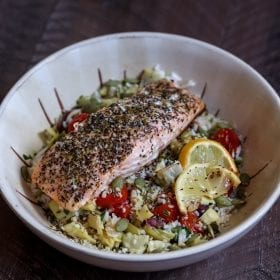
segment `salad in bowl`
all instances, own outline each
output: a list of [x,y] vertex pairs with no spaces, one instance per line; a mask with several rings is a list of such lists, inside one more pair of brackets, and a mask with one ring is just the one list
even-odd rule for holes
[[100,86],[90,96],[80,96],[72,108],[65,109],[57,91],[55,93],[62,112],[52,123],[41,101],[41,106],[50,126],[38,133],[43,142],[42,149],[33,153],[24,154],[21,159],[26,164],[21,167],[22,177],[32,192],[36,204],[43,208],[53,230],[59,231],[77,242],[103,250],[108,250],[119,253],[132,253],[137,254],[173,251],[203,243],[216,237],[229,220],[232,212],[236,211],[246,203],[246,189],[250,181],[250,175],[239,172],[243,162],[242,143],[245,141],[233,124],[219,118],[217,111],[214,115],[208,112],[202,98],[206,91],[206,84],[200,97],[194,95],[191,91],[194,82],[190,81],[183,83],[179,75],[173,72],[168,73],[157,67],[144,69],[137,77],[128,78],[125,71],[122,80],[110,79],[104,82],[99,70]]

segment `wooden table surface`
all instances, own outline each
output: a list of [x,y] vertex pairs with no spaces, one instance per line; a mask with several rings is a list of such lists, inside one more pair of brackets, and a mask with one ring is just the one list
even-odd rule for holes
[[[212,1],[156,0],[152,1],[144,0],[92,0],[71,1],[63,0],[18,0],[0,0],[0,97],[3,98],[9,89],[25,71],[50,54],[68,45],[87,38],[105,34],[127,31],[155,31],[181,34],[209,42],[230,51],[257,69],[273,86],[278,93],[280,89],[280,1],[249,0],[245,1],[228,1],[218,0]],[[216,279],[280,279],[280,203],[278,202],[258,225],[248,234],[234,245],[211,258],[183,268],[164,272],[144,273],[130,273],[111,271],[87,265],[66,256],[50,247],[29,231],[0,198],[0,279],[162,279]]]

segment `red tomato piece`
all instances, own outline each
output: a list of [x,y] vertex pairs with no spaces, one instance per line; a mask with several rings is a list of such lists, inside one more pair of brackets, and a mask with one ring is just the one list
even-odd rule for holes
[[241,143],[239,138],[235,131],[233,129],[227,128],[221,128],[223,129],[219,129],[211,138],[216,141],[223,145],[228,151],[231,154],[236,152],[238,147]]
[[98,206],[102,208],[108,208],[115,207],[119,206],[124,203],[128,200],[128,191],[127,187],[124,186],[121,191],[117,193],[113,192],[108,194],[104,197],[103,198],[102,193],[96,200],[97,207]]
[[166,203],[167,204],[162,204],[155,207],[153,211],[153,213],[155,216],[159,216],[161,218],[167,223],[173,222],[173,221],[177,220],[178,216],[179,216],[179,212],[178,208],[176,204]]
[[70,123],[68,125],[67,131],[70,132],[74,130],[74,126],[76,123],[80,123],[88,119],[90,115],[89,113],[82,113],[74,117]]
[[181,216],[179,222],[180,220],[181,225],[187,228],[193,232],[200,233],[201,233],[201,229],[198,226],[199,218],[192,212],[190,212],[184,216]]
[[131,205],[128,203],[126,202],[118,206],[114,207],[113,211],[116,215],[117,216],[121,218],[129,218],[129,217],[131,214]]

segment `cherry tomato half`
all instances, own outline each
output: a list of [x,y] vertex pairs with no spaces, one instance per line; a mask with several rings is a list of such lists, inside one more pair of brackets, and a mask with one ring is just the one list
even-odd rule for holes
[[113,213],[115,213],[115,215],[121,218],[129,218],[129,217],[131,214],[131,207],[129,203],[127,202],[126,202],[122,204],[114,207],[113,209]]
[[127,187],[124,186],[121,190],[121,191],[117,193],[113,192],[108,194],[104,197],[103,198],[102,193],[96,200],[97,207],[98,206],[102,208],[108,208],[115,207],[119,206],[124,203],[128,200],[128,191]]
[[74,126],[76,123],[80,123],[88,119],[90,115],[89,113],[80,113],[79,115],[75,116],[69,124],[68,123],[67,131],[70,132],[74,130]]
[[193,232],[200,233],[201,233],[201,231],[198,226],[199,218],[192,212],[190,212],[184,216],[181,216],[179,220],[182,226],[186,227],[187,228]]
[[167,204],[162,204],[155,207],[153,211],[153,213],[155,216],[159,216],[161,218],[167,223],[173,222],[173,221],[177,220],[178,216],[179,216],[179,212],[178,208],[176,204],[166,203]]
[[211,138],[216,141],[223,145],[228,151],[231,154],[236,152],[238,147],[241,143],[239,138],[235,131],[233,129],[227,128],[221,128],[223,129],[219,129]]

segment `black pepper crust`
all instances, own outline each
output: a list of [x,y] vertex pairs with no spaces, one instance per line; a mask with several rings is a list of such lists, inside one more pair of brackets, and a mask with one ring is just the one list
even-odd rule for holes
[[135,160],[139,162],[139,169],[141,166],[141,160],[147,156],[147,153],[153,153],[154,149],[151,138],[156,137],[160,138],[165,133],[172,133],[176,128],[171,124],[175,119],[177,123],[183,123],[188,116],[193,117],[205,107],[199,98],[192,95],[185,89],[179,88],[171,82],[163,80],[159,82],[151,84],[145,87],[134,97],[121,100],[110,106],[90,115],[89,119],[75,131],[68,134],[48,150],[44,155],[39,164],[39,172],[33,173],[32,179],[42,190],[52,197],[52,193],[56,193],[57,199],[63,207],[70,208],[67,204],[71,201],[73,207],[84,198],[85,193],[89,190],[93,192],[101,186],[102,182],[102,178],[109,172],[113,172],[125,159],[131,155],[137,141],[150,141],[149,151],[142,150]]

